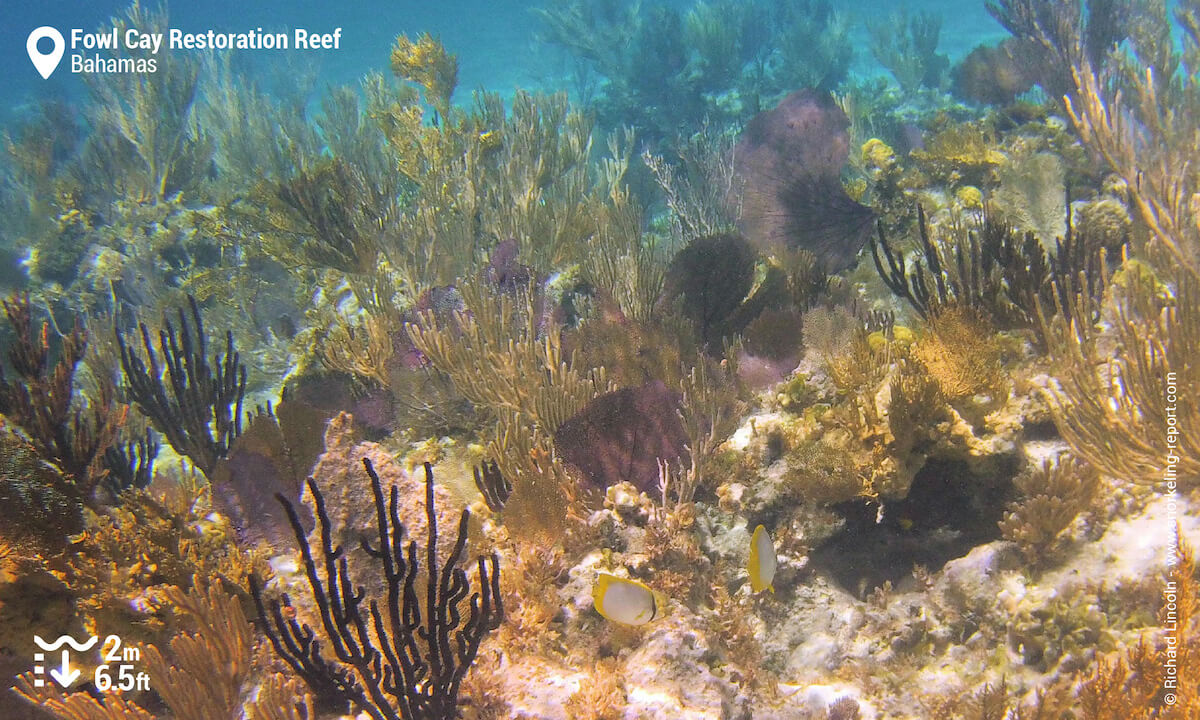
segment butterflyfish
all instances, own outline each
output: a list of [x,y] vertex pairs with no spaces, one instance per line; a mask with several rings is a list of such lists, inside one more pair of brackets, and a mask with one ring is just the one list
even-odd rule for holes
[[758,525],[754,531],[751,539],[748,566],[750,584],[752,592],[757,593],[769,588],[774,593],[773,580],[777,566],[777,558],[773,542],[770,536],[762,525]]
[[600,572],[593,587],[592,594],[596,610],[605,618],[613,622],[628,625],[644,625],[662,614],[664,604],[663,598],[641,582]]

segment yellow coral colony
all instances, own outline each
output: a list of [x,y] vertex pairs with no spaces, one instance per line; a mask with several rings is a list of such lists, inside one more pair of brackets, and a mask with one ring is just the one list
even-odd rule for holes
[[449,107],[450,98],[457,84],[458,74],[458,65],[456,56],[447,52],[440,42],[428,33],[423,33],[415,43],[403,35],[398,37],[391,55],[391,65],[395,75],[408,79],[424,88],[429,103],[444,114]]

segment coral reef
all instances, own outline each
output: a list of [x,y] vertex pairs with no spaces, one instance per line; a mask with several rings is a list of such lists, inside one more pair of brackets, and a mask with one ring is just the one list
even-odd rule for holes
[[734,235],[711,235],[696,238],[676,254],[667,273],[667,291],[669,296],[681,296],[683,312],[695,325],[700,342],[713,348],[739,328],[729,326],[730,319],[746,298],[754,282],[756,253],[741,237]]
[[964,183],[981,186],[992,171],[1006,162],[1007,158],[996,148],[983,127],[978,124],[966,123],[952,123],[941,129],[924,141],[924,147],[912,151],[912,155],[930,175],[947,181],[951,184]]
[[[1191,431],[1200,427],[1200,412],[1193,396],[1179,390],[1193,380],[1197,370],[1194,353],[1200,345],[1200,283],[1185,273],[1167,304],[1158,295],[1156,279],[1135,270],[1122,275],[1129,280],[1113,288],[1117,313],[1106,336],[1116,338],[1119,349],[1114,356],[1101,352],[1101,334],[1091,322],[1097,311],[1094,300],[1084,292],[1074,296],[1071,313],[1063,313],[1044,331],[1057,364],[1055,385],[1046,389],[1057,426],[1076,454],[1113,476],[1137,483],[1178,482],[1189,485],[1200,470],[1200,454]],[[1137,268],[1135,260],[1127,260],[1126,267]]]
[[772,23],[778,34],[775,41],[779,48],[780,59],[776,72],[780,88],[784,90],[807,87],[825,91],[833,89],[846,75],[853,57],[853,46],[850,41],[846,19],[836,11],[834,5],[824,0],[802,0],[781,5]]
[[[281,52],[250,63],[218,53],[164,59],[153,77],[97,72],[74,102],[15,103],[0,146],[0,283],[15,287],[0,334],[0,674],[29,671],[30,631],[115,635],[141,647],[153,690],[116,696],[85,686],[37,689],[28,673],[0,701],[14,718],[311,720],[350,713],[377,720],[564,718],[1186,718],[1197,713],[1193,668],[1179,668],[1177,706],[1162,705],[1169,653],[1195,667],[1196,440],[1200,227],[1195,223],[1200,9],[1196,3],[994,0],[985,5],[1013,36],[948,70],[940,17],[919,10],[877,15],[855,31],[874,46],[849,73],[856,21],[825,0],[631,4],[607,0],[552,0],[532,12],[543,44],[529,64],[537,91],[459,93],[485,45],[449,48],[421,29],[396,38],[381,74],[317,92],[319,72]],[[614,587],[655,596],[653,619],[635,628],[610,621]],[[135,4],[114,26],[164,29],[167,12]],[[955,35],[955,54],[986,38]],[[777,562],[766,594],[760,558]],[[92,673],[96,654],[71,660]]]
[[1023,153],[1010,158],[996,173],[999,189],[991,196],[989,211],[1020,230],[1033,232],[1044,245],[1049,246],[1058,238],[1066,237],[1068,206],[1064,167],[1061,159],[1052,152]]
[[701,127],[706,119],[741,120],[761,110],[769,99],[803,86],[829,91],[845,78],[854,52],[846,20],[825,0],[779,3],[696,2],[684,13],[674,8],[644,6],[624,8],[604,0],[558,0],[535,10],[541,24],[540,41],[564,49],[575,65],[575,83],[581,96],[594,99],[605,125],[633,124],[653,140],[669,139],[682,129],[686,135]]
[[679,248],[692,239],[725,233],[736,227],[742,204],[742,186],[736,174],[733,149],[737,137],[712,125],[705,125],[698,133],[679,142],[673,153],[679,160],[678,167],[646,149],[640,158],[662,190],[664,201],[670,211],[672,245]]
[[0,500],[8,510],[0,518],[0,539],[6,543],[44,548],[61,547],[68,536],[82,529],[84,521],[81,504],[72,492],[67,479],[55,468],[46,464],[37,450],[5,424],[0,429]]
[[523,494],[538,505],[531,518],[545,517],[541,522],[562,522],[542,515],[546,507],[564,507],[574,481],[567,477],[549,443],[555,431],[596,396],[612,389],[602,369],[580,370],[578,354],[564,352],[559,331],[543,328],[538,305],[542,300],[535,286],[519,287],[514,294],[498,293],[481,284],[465,284],[460,287],[465,309],[457,312],[448,324],[431,313],[423,313],[419,322],[406,326],[415,346],[434,367],[448,375],[456,388],[479,409],[495,414],[501,421],[492,440],[492,459],[499,464],[501,472],[514,483],[509,509],[516,510]]
[[[241,712],[243,685],[249,680],[254,636],[252,626],[246,619],[237,598],[215,584],[210,587],[196,587],[187,593],[175,587],[165,590],[165,598],[174,608],[174,613],[193,629],[178,631],[170,641],[166,654],[153,644],[145,648],[146,663],[155,680],[155,691],[174,717],[202,720],[228,720]],[[16,688],[18,695],[63,720],[152,720],[156,716],[119,693],[110,694],[102,702],[86,691],[65,693],[54,684],[34,685],[31,673],[19,676]],[[257,700],[252,706],[262,706],[262,700]]]
[[1031,231],[1022,236],[1013,227],[993,215],[986,215],[976,231],[954,229],[946,236],[933,240],[923,208],[918,207],[917,222],[920,258],[908,264],[902,252],[893,250],[884,234],[882,222],[871,245],[875,267],[890,291],[906,300],[922,318],[931,318],[949,306],[963,306],[981,315],[983,319],[1002,328],[1025,328],[1033,330],[1042,346],[1047,342],[1048,318],[1059,317],[1066,323],[1074,317],[1098,319],[1096,306],[1106,287],[1103,249],[1074,232],[1068,223],[1065,236],[1054,240],[1054,252],[1050,255]]
[[1073,67],[1084,61],[1094,64],[1103,61],[1110,48],[1126,38],[1134,14],[1147,11],[1109,0],[1065,0],[1043,3],[1032,0],[988,0],[985,4],[990,14],[1015,37],[1032,41],[1024,44],[1022,49],[1029,55],[1024,62],[1028,72],[1050,97],[1061,98],[1073,87],[1071,77]]
[[[1163,414],[1166,379],[1182,380],[1194,364],[1185,358],[1195,354],[1196,341],[1189,329],[1197,274],[1196,253],[1200,237],[1184,198],[1193,197],[1197,181],[1194,162],[1198,153],[1195,136],[1178,122],[1197,106],[1197,84],[1194,72],[1200,40],[1194,32],[1185,32],[1180,50],[1161,40],[1170,35],[1166,8],[1128,7],[1122,14],[1089,15],[1087,25],[1043,22],[1048,18],[1079,17],[1081,3],[1055,3],[1042,9],[1026,2],[1004,2],[988,6],[1014,35],[1040,43],[1046,52],[1063,61],[1059,72],[1071,70],[1065,86],[1067,111],[1084,144],[1099,154],[1126,186],[1133,210],[1153,240],[1145,249],[1137,248],[1177,285],[1178,305],[1163,308],[1152,281],[1132,281],[1127,289],[1115,291],[1108,305],[1115,316],[1112,333],[1122,339],[1112,363],[1101,362],[1097,349],[1097,331],[1085,320],[1099,311],[1098,302],[1084,296],[1060,299],[1061,306],[1073,306],[1072,322],[1056,324],[1050,349],[1059,366],[1057,387],[1049,391],[1054,402],[1056,423],[1077,453],[1108,473],[1137,482],[1156,482],[1192,466],[1195,449],[1166,440],[1166,421],[1178,428],[1192,424],[1192,407],[1172,407],[1170,421]],[[1099,44],[1129,36],[1132,50],[1105,58]],[[1195,28],[1195,9],[1188,6],[1175,10],[1181,27]],[[1105,91],[1111,78],[1127,78],[1125,93]]]
[[49,570],[72,589],[77,616],[92,633],[107,627],[126,627],[126,640],[161,639],[168,628],[168,603],[163,594],[170,587],[188,589],[199,583],[220,580],[231,590],[239,591],[242,578],[251,571],[264,572],[264,559],[239,548],[231,542],[233,531],[219,518],[208,518],[209,509],[195,490],[180,493],[181,497],[161,499],[143,491],[130,491],[121,506],[96,519],[83,532],[72,538],[65,563],[50,563]]
[[979,395],[987,396],[992,403],[1002,403],[1009,390],[1003,376],[1003,348],[988,321],[977,312],[963,306],[951,306],[930,318],[926,326],[926,331],[911,348],[911,356],[923,366],[943,397],[951,401]]
[[978,102],[999,105],[1011,104],[1020,95],[1033,87],[1035,80],[1029,77],[1025,62],[1025,56],[1028,50],[1023,42],[1010,38],[995,46],[981,45],[972,50],[952,71],[952,88],[956,95]]
[[[361,481],[363,463],[368,460],[383,483],[399,489],[400,504],[397,509],[401,522],[413,537],[425,534],[427,510],[421,501],[424,496],[423,482],[394,457],[386,447],[374,442],[361,440],[362,430],[349,413],[340,413],[329,420],[324,430],[324,447],[316,462],[300,479],[300,485],[295,495],[281,494],[292,502],[307,531],[310,544],[316,547],[322,543],[321,529],[314,523],[317,509],[303,492],[308,477],[319,477],[326,483],[322,495],[326,514],[332,525],[331,536],[334,542],[344,547],[348,570],[361,579],[364,587],[373,594],[382,596],[386,591],[384,580],[375,570],[378,562],[361,548],[359,539],[377,534],[376,517],[361,511],[373,503],[370,485]],[[443,524],[457,521],[464,504],[446,487],[439,484],[434,487],[436,510]],[[269,499],[276,506],[271,517],[281,520],[282,528],[272,528],[273,532],[283,531],[285,542],[290,546],[294,534],[288,515],[283,512],[275,495]],[[442,535],[438,549],[439,555],[449,554],[453,549],[453,536]],[[416,466],[426,460],[437,460],[439,448],[430,455],[414,452]]]
[[[277,493],[296,500],[300,497],[306,480],[323,448],[319,439],[324,437],[325,416],[319,410],[301,401],[286,398],[272,409],[259,413],[250,420],[244,432],[235,439],[225,458],[219,461],[210,478],[213,505],[225,515],[237,529],[240,542],[251,545],[266,540],[272,548],[290,538],[290,530],[274,499]],[[337,424],[331,419],[330,428]]]
[[458,67],[456,57],[446,52],[442,44],[426,32],[415,42],[403,35],[398,37],[391,55],[391,68],[396,75],[419,85],[424,89],[428,100],[442,115],[448,114],[451,96],[457,84]]
[[1196,664],[1200,651],[1200,640],[1197,636],[1196,614],[1198,601],[1196,573],[1193,552],[1187,544],[1181,542],[1176,528],[1178,559],[1167,576],[1163,589],[1164,602],[1159,614],[1162,626],[1177,632],[1151,645],[1144,639],[1125,651],[1124,657],[1099,661],[1083,679],[1079,687],[1077,700],[1085,718],[1099,720],[1122,718],[1184,718],[1195,714],[1200,708]]
[[155,690],[175,716],[204,720],[224,720],[240,712],[243,686],[250,677],[254,639],[253,628],[244,615],[238,598],[219,588],[217,584],[207,587],[198,584],[186,593],[174,587],[164,592],[164,599],[195,628],[191,631],[180,631],[171,640],[165,651],[153,645],[146,650],[147,667],[155,679]]
[[[91,119],[94,128],[84,152],[90,165],[109,175],[101,186],[137,201],[161,202],[176,194],[191,190],[204,179],[213,151],[213,142],[194,123],[195,103],[200,82],[200,62],[191,55],[156,58],[157,70],[144,76],[135,72],[85,74],[86,84],[95,101],[89,105],[95,115]],[[123,35],[128,27],[144,33],[166,33],[170,25],[165,6],[153,10],[135,1],[123,17],[115,18],[114,27]],[[129,56],[135,60],[149,56],[149,50],[139,49]],[[114,49],[100,54],[99,59],[116,58],[118,52]]]

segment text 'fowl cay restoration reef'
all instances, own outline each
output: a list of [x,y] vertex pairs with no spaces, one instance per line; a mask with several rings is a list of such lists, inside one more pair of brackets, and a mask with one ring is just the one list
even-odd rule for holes
[[0,337],[0,720],[1193,720],[1200,717],[1200,519],[1200,0],[921,0],[905,5],[814,0],[563,0],[329,5],[132,3],[10,8],[0,41]]

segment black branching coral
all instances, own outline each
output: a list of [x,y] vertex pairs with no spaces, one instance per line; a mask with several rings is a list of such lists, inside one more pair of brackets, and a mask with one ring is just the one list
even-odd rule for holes
[[[315,629],[296,620],[288,598],[265,600],[258,580],[252,576],[250,582],[262,626],[276,651],[309,685],[320,699],[347,701],[374,720],[446,720],[456,717],[460,684],[473,663],[483,638],[502,623],[503,615],[497,555],[478,558],[478,588],[474,592],[466,571],[458,566],[466,547],[469,511],[462,511],[455,547],[443,563],[437,557],[437,518],[431,465],[425,463],[427,531],[425,568],[420,567],[418,542],[404,543],[405,529],[398,515],[398,489],[393,485],[386,500],[382,484],[369,460],[362,461],[372,484],[379,540],[375,547],[364,537],[361,547],[378,562],[387,586],[386,598],[366,598],[364,588],[353,583],[342,546],[333,547],[333,529],[318,484],[310,477],[308,485],[315,507],[322,545],[320,559],[315,557],[295,507],[286,497],[276,495],[289,517],[303,559],[306,575],[319,611],[323,637],[318,639]],[[321,646],[327,641],[335,659],[329,659]],[[418,577],[424,579],[424,598],[418,591]]]
[[153,479],[153,467],[160,447],[153,430],[146,429],[144,437],[136,441],[129,440],[124,443],[117,442],[109,446],[104,455],[104,464],[108,472],[103,484],[114,496],[130,488],[146,488]]
[[966,306],[985,314],[1001,328],[1025,327],[1033,330],[1044,347],[1046,338],[1038,316],[1062,312],[1069,322],[1077,295],[1097,303],[1104,293],[1103,250],[1076,231],[1068,218],[1065,237],[1056,239],[1054,253],[1048,253],[1033,233],[1020,234],[1010,225],[989,214],[976,231],[956,232],[939,241],[932,240],[923,208],[917,207],[920,255],[909,264],[903,253],[889,245],[881,223],[870,245],[874,264],[885,285],[898,297],[905,299],[922,318],[930,318],[952,304]]
[[483,497],[488,508],[494,512],[500,512],[504,507],[513,490],[513,485],[503,474],[496,462],[489,460],[473,468],[474,483]]
[[103,461],[105,450],[115,441],[124,417],[124,408],[113,400],[111,385],[101,382],[96,396],[86,400],[78,397],[75,388],[76,366],[83,360],[88,340],[86,329],[78,319],[70,334],[63,336],[56,363],[52,365],[49,326],[45,321],[37,328],[28,295],[17,295],[3,302],[3,309],[16,339],[6,356],[15,377],[10,380],[0,366],[0,413],[21,429],[40,457],[61,472],[62,481],[58,490],[78,503],[95,506],[95,487],[105,476]]
[[[145,358],[127,344],[121,331],[116,332],[127,394],[177,452],[189,458],[209,478],[219,459],[226,455],[232,442],[241,432],[242,405],[246,384],[246,369],[234,347],[232,332],[227,332],[224,353],[214,354],[211,365],[206,355],[207,344],[201,315],[195,298],[188,296],[192,325],[181,308],[178,313],[178,329],[165,317],[159,335],[157,354],[145,322],[139,325]],[[166,371],[159,365],[159,352]]]

